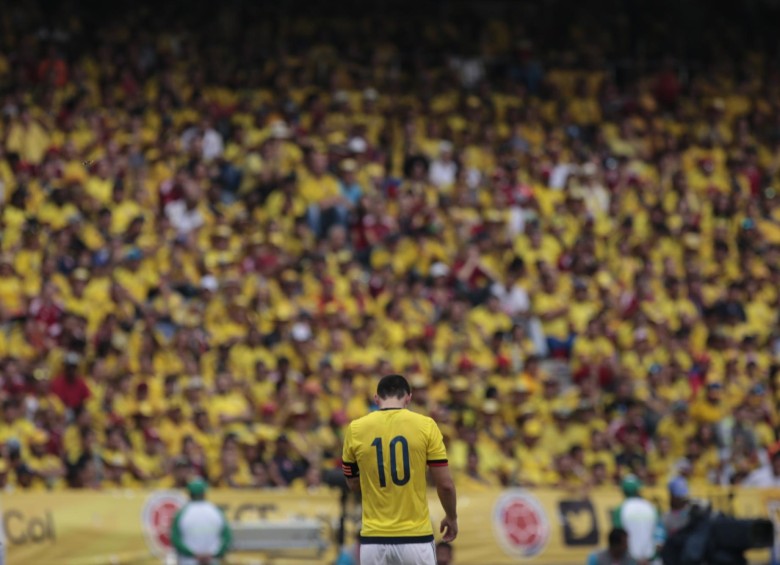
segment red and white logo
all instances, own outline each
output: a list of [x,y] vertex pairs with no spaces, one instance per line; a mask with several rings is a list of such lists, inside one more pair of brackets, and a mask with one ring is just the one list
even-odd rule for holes
[[550,536],[550,528],[548,520],[540,503],[532,496],[521,490],[510,490],[501,496],[496,503],[493,515],[494,531],[499,542],[507,554],[519,557],[530,557],[538,554],[545,548]]
[[142,512],[142,524],[147,543],[152,552],[157,556],[162,557],[172,549],[170,532],[174,518],[179,509],[186,503],[187,499],[183,494],[176,491],[158,491],[150,495],[145,502]]

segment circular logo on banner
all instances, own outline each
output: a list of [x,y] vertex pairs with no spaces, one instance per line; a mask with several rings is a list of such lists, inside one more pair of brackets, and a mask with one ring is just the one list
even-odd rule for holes
[[160,491],[152,494],[147,498],[142,511],[142,521],[144,533],[149,547],[155,555],[162,557],[172,548],[170,532],[174,517],[178,511],[187,501],[184,495],[176,491]]
[[506,552],[512,556],[529,557],[536,555],[541,552],[549,540],[550,528],[548,520],[540,503],[532,496],[523,491],[509,491],[501,496],[496,503],[494,510],[494,530],[499,542]]

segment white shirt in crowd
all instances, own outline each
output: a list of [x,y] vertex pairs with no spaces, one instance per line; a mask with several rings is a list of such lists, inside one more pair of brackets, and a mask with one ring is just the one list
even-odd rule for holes
[[431,183],[439,189],[448,188],[454,185],[457,177],[457,164],[452,160],[435,159],[432,162],[429,169],[429,179]]
[[780,488],[780,476],[774,474],[771,463],[753,471],[740,485],[747,487],[766,488]]
[[[209,127],[202,133],[201,140],[201,155],[204,160],[208,161],[213,159],[222,155],[224,151],[224,143],[221,135],[214,129]],[[195,141],[200,134],[199,128],[191,127],[184,131],[181,137],[182,148],[187,152],[190,148],[191,144]]]
[[204,220],[198,208],[190,209],[184,200],[177,200],[167,204],[165,208],[166,215],[170,221],[172,226],[176,229],[179,234],[185,235],[203,226]]
[[576,169],[576,165],[567,163],[562,163],[555,166],[552,170],[550,174],[549,184],[551,189],[558,190],[563,189],[570,174]]
[[527,291],[521,286],[516,284],[508,288],[502,283],[497,282],[492,285],[491,290],[492,294],[498,298],[502,309],[505,313],[511,317],[527,313],[530,307],[530,301]]
[[208,129],[203,133],[202,152],[202,156],[205,161],[209,161],[222,155],[224,151],[224,145],[222,137],[215,129]]
[[585,203],[589,213],[594,217],[606,212],[609,210],[610,202],[610,196],[608,191],[603,185],[597,184],[593,184],[591,185],[585,186],[583,190]]

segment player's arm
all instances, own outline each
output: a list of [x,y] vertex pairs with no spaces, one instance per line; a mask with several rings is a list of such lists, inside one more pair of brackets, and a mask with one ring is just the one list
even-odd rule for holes
[[440,531],[444,534],[442,539],[448,542],[453,541],[458,534],[456,488],[448,464],[446,450],[441,432],[435,422],[431,420],[427,458],[427,462],[431,473],[431,477],[436,488],[438,497],[445,512],[445,517],[442,521]]
[[454,540],[458,532],[456,490],[448,465],[431,466],[431,475],[437,490],[437,494],[440,501],[445,512],[445,517],[442,521],[440,531],[444,534],[442,540],[449,542]]
[[358,478],[351,478],[351,477],[346,479],[348,487],[352,492],[356,494],[360,494],[361,492],[360,480],[358,476]]
[[344,439],[344,443],[342,457],[342,468],[348,487],[353,493],[357,494],[361,493],[359,473],[359,469],[352,439],[352,425],[350,424],[347,428]]

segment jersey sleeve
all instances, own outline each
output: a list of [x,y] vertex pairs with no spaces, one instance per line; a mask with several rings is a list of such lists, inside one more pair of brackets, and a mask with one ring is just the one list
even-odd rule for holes
[[172,523],[170,535],[171,537],[171,543],[179,555],[192,558],[193,554],[188,547],[184,544],[180,526],[180,520],[186,507],[186,505],[177,512]]
[[427,454],[427,464],[430,466],[444,466],[448,465],[447,455],[442,434],[437,424],[432,420],[430,420]]
[[622,521],[622,504],[611,511],[612,527],[615,528],[623,528]]
[[359,477],[359,469],[357,463],[357,458],[355,453],[354,444],[352,437],[352,423],[347,428],[344,439],[342,458],[342,469],[345,477],[350,478],[354,478]]

